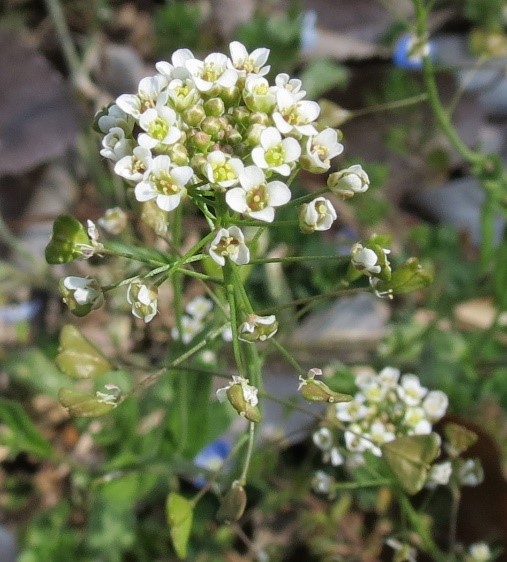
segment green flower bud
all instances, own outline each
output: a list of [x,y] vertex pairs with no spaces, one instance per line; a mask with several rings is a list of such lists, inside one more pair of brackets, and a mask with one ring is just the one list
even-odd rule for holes
[[207,160],[205,155],[203,154],[195,154],[191,159],[190,164],[193,169],[199,174],[201,175],[205,175],[207,164]]
[[212,143],[212,139],[210,135],[203,131],[196,131],[190,138],[190,142],[193,147],[197,150],[204,153],[207,152]]
[[249,127],[246,136],[246,141],[250,146],[254,147],[260,145],[260,138],[261,134],[266,128],[266,126],[261,124],[254,124]]
[[206,116],[206,113],[202,105],[194,105],[187,109],[183,114],[183,119],[185,123],[192,127],[196,127],[200,125],[200,124]]
[[249,125],[250,121],[250,117],[251,113],[247,108],[241,106],[233,109],[231,117],[234,122],[241,125],[245,127]]
[[206,116],[219,117],[223,115],[225,111],[225,106],[224,101],[220,98],[211,98],[206,101],[203,106]]
[[354,165],[346,169],[333,173],[328,177],[327,184],[331,192],[342,196],[345,198],[351,198],[357,193],[362,193],[368,190],[370,183],[369,177],[360,165]]
[[270,118],[267,114],[267,113],[261,112],[259,111],[251,113],[250,118],[250,122],[253,124],[257,124],[264,125],[265,127],[269,126],[270,122]]
[[226,107],[231,107],[236,105],[240,98],[240,89],[236,86],[229,88],[222,88],[220,95],[220,97],[223,101]]
[[216,117],[206,117],[201,124],[201,129],[206,133],[211,136],[212,139],[218,139],[221,132],[223,135],[224,126],[223,128],[223,123],[220,118]]
[[233,146],[237,145],[242,142],[242,137],[238,130],[232,126],[228,126],[225,132],[225,139],[229,144]]
[[170,146],[169,155],[173,164],[179,166],[187,166],[189,161],[188,152],[184,144],[179,142]]
[[246,493],[242,485],[236,480],[232,485],[230,489],[222,499],[216,518],[221,522],[230,523],[238,521],[243,514],[246,507],[247,501]]

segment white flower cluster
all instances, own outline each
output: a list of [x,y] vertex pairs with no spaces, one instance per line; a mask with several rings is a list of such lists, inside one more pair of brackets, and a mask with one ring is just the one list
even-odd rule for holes
[[[442,418],[447,409],[448,401],[446,394],[439,390],[430,391],[422,386],[417,376],[412,374],[400,375],[400,371],[392,367],[385,367],[379,374],[360,373],[355,380],[359,390],[350,402],[340,402],[331,406],[334,415],[345,428],[345,448],[352,453],[360,454],[370,450],[375,456],[381,456],[381,445],[404,435],[422,435],[431,433],[433,424]],[[344,462],[333,436],[328,428],[323,427],[314,432],[313,439],[316,446],[323,451],[324,461],[336,466]],[[435,481],[443,480],[445,476],[435,473]],[[445,466],[441,472],[445,472]]]
[[433,424],[442,418],[448,406],[448,398],[441,390],[430,391],[421,385],[418,376],[411,374],[400,375],[400,371],[391,367],[385,367],[378,375],[367,373],[359,374],[356,379],[356,383],[360,390],[350,402],[338,403],[334,405],[336,418],[346,426],[345,437],[345,447],[352,452],[361,453],[368,450],[377,456],[381,456],[381,445],[403,435],[418,435],[431,433]]
[[[204,210],[209,223],[216,232],[209,254],[221,266],[227,258],[241,265],[249,262],[249,254],[242,231],[223,220],[224,204],[229,217],[235,213],[260,221],[273,222],[276,208],[289,202],[292,194],[286,179],[302,168],[318,174],[330,170],[330,160],[343,151],[337,131],[331,128],[319,129],[316,122],[320,112],[319,103],[307,100],[300,80],[279,73],[271,85],[265,77],[270,68],[266,66],[269,50],[261,47],[250,54],[240,42],[231,42],[229,56],[214,52],[200,61],[186,48],[173,53],[171,60],[157,63],[157,75],[142,79],[135,94],[124,94],[97,116],[96,125],[103,135],[101,155],[114,162],[114,172],[133,185],[135,197],[139,202],[153,201],[162,211],[173,211],[187,197]],[[328,200],[321,199],[307,206],[302,220],[310,231],[328,229],[337,215]]]

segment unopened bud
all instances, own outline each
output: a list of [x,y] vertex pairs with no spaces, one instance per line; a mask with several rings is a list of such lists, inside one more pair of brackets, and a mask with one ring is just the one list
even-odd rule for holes
[[222,88],[220,93],[220,97],[223,101],[226,107],[230,107],[236,105],[240,98],[240,89],[236,86],[228,88]]
[[225,106],[224,101],[220,98],[212,98],[205,101],[203,105],[206,116],[219,117],[223,115],[225,111]]
[[185,123],[192,127],[197,127],[203,120],[206,116],[206,113],[204,109],[201,105],[194,105],[189,108],[183,113],[183,119]]
[[188,165],[189,159],[187,150],[184,144],[179,142],[170,146],[169,153],[171,160],[172,164],[179,166],[184,166]]
[[232,119],[235,123],[240,124],[244,126],[248,125],[250,121],[250,112],[246,107],[240,106],[242,107],[237,107],[233,109],[232,114]]
[[250,122],[253,124],[258,124],[263,125],[267,127],[270,123],[270,118],[266,113],[257,111],[250,114]]
[[368,176],[360,165],[354,165],[348,168],[332,174],[328,177],[327,184],[331,192],[347,198],[353,197],[357,193],[362,193],[368,190],[370,182]]
[[219,134],[223,132],[223,124],[219,117],[206,117],[201,124],[201,129],[206,133],[211,136],[212,139],[218,139]]
[[197,131],[190,137],[190,141],[193,147],[198,150],[206,153],[212,142],[211,136],[203,131]]

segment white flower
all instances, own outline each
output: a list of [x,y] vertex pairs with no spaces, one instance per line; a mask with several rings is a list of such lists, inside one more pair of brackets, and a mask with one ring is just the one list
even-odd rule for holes
[[303,232],[324,231],[330,229],[337,216],[336,212],[331,202],[323,197],[318,197],[309,203],[302,206],[300,211],[299,218],[300,227]]
[[243,162],[238,158],[232,158],[230,155],[218,150],[210,152],[207,156],[206,176],[213,188],[224,190],[238,184],[240,175],[244,168]]
[[474,487],[479,485],[483,482],[484,476],[484,472],[481,463],[479,459],[470,458],[465,460],[461,459],[458,465],[457,474],[457,478],[459,483],[464,486],[470,486]]
[[352,452],[363,452],[373,448],[373,444],[368,440],[368,434],[365,434],[363,430],[359,424],[352,424],[349,426],[349,430],[345,431],[344,435],[346,448]]
[[145,180],[136,185],[135,190],[135,196],[138,201],[143,202],[155,199],[158,207],[165,211],[172,211],[179,205],[181,200],[186,194],[186,186],[193,176],[193,171],[191,167],[187,166],[177,167],[171,167],[170,157],[161,154],[153,159],[150,171]]
[[323,471],[319,470],[320,471],[316,471],[312,479],[312,489],[317,493],[327,495],[331,494],[333,492],[334,480],[332,477]]
[[327,181],[328,188],[334,193],[346,197],[351,197],[357,193],[363,193],[368,190],[370,183],[369,177],[360,165],[355,165],[330,175]]
[[492,560],[492,554],[490,549],[488,545],[484,542],[480,542],[469,545],[469,557],[466,558],[467,562],[487,562]]
[[211,258],[219,265],[224,266],[226,257],[238,265],[244,265],[248,263],[250,259],[250,255],[249,250],[244,241],[244,236],[241,230],[236,226],[232,226],[227,229],[223,228],[219,229],[215,237],[210,244],[209,253]]
[[330,451],[326,455],[330,456],[329,457],[329,461],[333,467],[344,465],[345,460],[343,456],[337,447],[332,447]]
[[378,262],[378,257],[375,251],[369,248],[363,247],[359,242],[353,245],[351,252],[351,264],[357,269],[367,275],[378,275],[382,269]]
[[432,466],[428,476],[428,480],[425,487],[432,489],[439,485],[448,485],[450,477],[452,473],[452,465],[450,461],[445,461],[440,463],[436,463]]
[[431,433],[432,427],[430,423],[426,418],[426,415],[424,409],[418,406],[412,407],[408,406],[405,412],[404,421],[408,427],[408,434],[422,435]]
[[122,129],[127,133],[131,133],[134,125],[134,119],[126,113],[116,104],[111,104],[97,120],[97,126],[102,133],[106,134],[114,127],[118,127]]
[[286,89],[279,89],[276,94],[277,107],[272,116],[275,125],[282,134],[286,135],[294,131],[306,136],[313,136],[319,134],[312,123],[318,118],[320,111],[320,107],[318,103],[313,101],[297,101],[297,98]]
[[412,374],[406,374],[401,377],[401,383],[398,389],[398,393],[401,400],[409,406],[416,406],[420,404],[422,400],[426,395],[428,391],[425,387],[422,386],[418,377]]
[[254,74],[263,76],[269,72],[271,66],[263,66],[266,62],[269,56],[269,49],[265,48],[257,48],[249,54],[245,46],[241,43],[237,41],[232,41],[229,46],[231,57],[231,64],[233,68],[237,70],[240,76],[245,76],[248,74]]
[[125,137],[125,131],[119,127],[113,127],[105,136],[102,141],[103,148],[99,151],[102,156],[115,162],[127,155],[131,153],[132,147],[132,141]]
[[308,164],[307,168],[314,173],[325,172],[330,168],[330,160],[343,152],[343,145],[338,142],[338,137],[336,129],[326,128],[317,135],[308,139],[306,146],[306,156],[308,160]]
[[100,307],[104,301],[103,294],[97,281],[92,278],[85,278],[73,276],[69,276],[63,279],[62,285],[68,292],[68,296],[64,297],[64,301],[67,302],[70,296],[79,306],[90,305],[92,310]]
[[180,339],[185,345],[191,342],[197,334],[198,334],[204,329],[204,325],[201,318],[185,315],[181,316],[181,329],[182,333],[180,334],[177,326],[174,326],[171,331],[172,338],[176,340]]
[[233,188],[226,192],[226,201],[231,209],[261,221],[270,222],[274,220],[275,213],[274,208],[285,204],[291,199],[291,193],[288,187],[283,183],[279,181],[274,181],[266,183],[264,172],[256,166],[248,166],[240,173],[239,178],[241,187]]
[[138,85],[138,94],[122,94],[117,98],[116,103],[123,111],[137,119],[148,109],[158,106],[164,106],[167,101],[167,92],[164,90],[167,85],[167,79],[162,76],[158,75],[156,76],[143,78]]
[[334,439],[332,434],[330,430],[326,427],[322,427],[313,433],[312,438],[314,444],[322,451],[329,451],[332,447],[334,443]]
[[276,104],[275,88],[270,86],[268,81],[264,77],[253,75],[247,77],[243,91],[243,98],[247,107],[253,112],[258,111],[266,113],[271,113]]
[[187,304],[185,308],[185,312],[190,315],[194,318],[201,321],[212,311],[213,307],[213,303],[208,299],[202,296],[196,296]]
[[276,89],[284,89],[293,95],[294,99],[298,101],[305,97],[307,91],[301,90],[302,83],[300,79],[290,78],[289,74],[283,73],[279,73],[275,78]]
[[298,142],[293,138],[282,139],[280,132],[274,127],[268,127],[262,131],[260,138],[260,146],[255,147],[252,151],[251,156],[255,165],[262,169],[266,169],[284,176],[289,176],[291,171],[290,163],[297,161],[301,154],[301,148]]
[[239,327],[239,334],[238,338],[244,341],[251,342],[259,340],[260,341],[264,341],[272,337],[277,332],[278,324],[275,315],[265,316],[259,316],[254,314],[250,314],[245,322],[242,323]]
[[125,156],[116,162],[114,169],[115,173],[124,179],[138,183],[142,180],[146,172],[149,168],[152,160],[152,154],[150,149],[138,146],[133,149],[133,153],[131,155]]
[[433,423],[441,419],[444,415],[447,409],[449,401],[447,396],[443,391],[436,390],[428,393],[428,394],[424,400],[422,406],[424,409],[429,420]]
[[352,401],[348,402],[340,402],[335,405],[337,419],[344,422],[353,422],[358,421],[366,417],[369,412],[369,408],[364,403],[366,398],[361,393],[357,393]]
[[238,74],[236,70],[228,67],[228,57],[221,53],[211,53],[202,61],[195,59],[190,59],[185,62],[185,66],[192,76],[197,89],[202,92],[207,92],[216,85],[229,88],[235,85],[238,78]]
[[103,216],[98,219],[98,225],[102,228],[107,232],[111,234],[116,235],[120,234],[125,228],[127,224],[127,216],[125,212],[119,207],[115,207],[106,210]]
[[181,136],[181,131],[176,125],[176,114],[173,109],[166,107],[158,107],[148,109],[139,117],[139,125],[146,133],[139,133],[138,140],[139,145],[145,148],[150,149],[155,148],[158,144],[167,145],[173,144],[179,140]]
[[396,388],[400,376],[400,372],[398,369],[391,367],[386,367],[380,371],[378,375],[378,379],[383,387],[391,389]]
[[[372,423],[369,430],[369,434],[371,439],[375,444],[380,445],[391,441],[395,439],[395,435],[393,431],[389,430],[383,422],[377,420]],[[373,453],[377,456],[381,456],[381,452],[380,448],[372,444],[371,449]]]
[[156,286],[150,283],[137,280],[129,284],[127,295],[127,302],[132,305],[132,314],[147,323],[153,319],[157,312],[157,306],[158,290]]
[[176,111],[181,112],[196,104],[200,98],[200,94],[196,88],[192,80],[188,79],[187,80],[175,79],[169,83],[167,88],[169,103]]
[[195,58],[192,52],[187,49],[178,49],[173,54],[171,58],[171,63],[164,61],[157,62],[155,66],[157,70],[168,82],[173,79],[185,79],[191,76],[186,68],[185,64],[187,60],[193,59]]

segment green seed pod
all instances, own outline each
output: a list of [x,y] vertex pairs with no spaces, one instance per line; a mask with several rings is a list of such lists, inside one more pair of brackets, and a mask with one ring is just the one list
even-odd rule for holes
[[219,509],[216,516],[219,521],[229,524],[238,521],[243,514],[247,503],[247,498],[245,490],[237,480],[232,485],[230,489],[222,499]]

